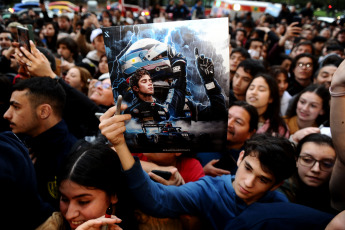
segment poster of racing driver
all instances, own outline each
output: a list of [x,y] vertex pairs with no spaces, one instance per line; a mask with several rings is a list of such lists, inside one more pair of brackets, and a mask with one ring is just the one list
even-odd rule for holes
[[225,146],[226,137],[227,107],[229,84],[229,48],[228,21],[225,17],[218,19],[211,19],[135,25],[102,28],[115,102],[120,94],[123,98],[123,102],[129,107],[123,112],[132,114],[132,120],[126,124],[126,131],[125,135],[128,146],[132,152],[172,152],[221,151]]

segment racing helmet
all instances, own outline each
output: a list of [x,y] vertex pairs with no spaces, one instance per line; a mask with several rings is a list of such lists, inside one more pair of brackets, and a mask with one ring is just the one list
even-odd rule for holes
[[168,50],[173,49],[166,44],[151,38],[146,38],[137,41],[131,45],[127,51],[123,55],[119,60],[120,67],[122,72],[125,76],[129,77],[138,69],[142,68],[147,70],[150,74],[154,82],[155,81],[169,77],[172,73],[170,61],[168,57]]

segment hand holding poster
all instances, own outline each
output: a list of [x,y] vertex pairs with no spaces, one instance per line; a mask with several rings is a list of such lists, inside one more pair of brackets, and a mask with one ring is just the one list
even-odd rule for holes
[[219,151],[225,147],[227,114],[226,105],[229,88],[229,48],[228,23],[227,18],[202,20],[184,21],[103,28],[103,33],[115,101],[119,95],[123,95],[123,103],[128,106],[124,113],[132,114],[132,119],[126,126],[127,130],[125,134],[127,144],[132,152],[166,152]]

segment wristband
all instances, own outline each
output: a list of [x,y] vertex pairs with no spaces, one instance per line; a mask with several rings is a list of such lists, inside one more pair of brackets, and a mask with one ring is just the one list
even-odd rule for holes
[[333,92],[332,86],[329,87],[329,92],[332,97],[340,97],[345,95],[345,91],[341,92]]

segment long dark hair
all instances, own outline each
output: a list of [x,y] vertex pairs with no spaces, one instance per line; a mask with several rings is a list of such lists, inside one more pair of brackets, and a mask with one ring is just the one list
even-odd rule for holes
[[272,100],[272,102],[268,104],[267,108],[263,115],[263,116],[265,120],[269,119],[269,126],[267,130],[268,133],[280,133],[279,130],[280,127],[283,127],[284,131],[284,136],[288,130],[286,125],[280,114],[280,99],[278,85],[276,81],[271,75],[267,74],[259,74],[254,77],[255,78],[262,77],[268,85],[270,93],[270,97]]
[[317,117],[316,120],[317,125],[320,125],[327,121],[329,121],[329,115],[330,107],[329,105],[330,95],[327,89],[322,85],[313,84],[308,86],[300,92],[297,96],[293,98],[291,104],[288,108],[286,115],[287,118],[290,118],[296,115],[297,104],[302,94],[306,93],[307,92],[312,92],[319,96],[322,100],[322,109],[324,110],[324,114]]
[[103,191],[108,195],[117,195],[118,201],[116,204],[116,215],[123,220],[123,226],[134,225],[135,221],[129,219],[134,219],[132,208],[131,200],[128,196],[129,192],[127,190],[126,184],[124,181],[124,176],[121,169],[121,164],[116,152],[112,150],[109,146],[103,143],[96,143],[92,144],[85,143],[81,147],[74,151],[67,157],[61,170],[57,181],[59,186],[63,180],[69,180],[85,187],[99,189]]

